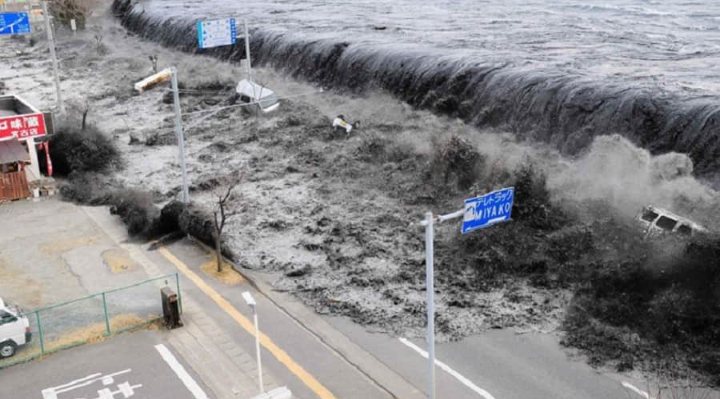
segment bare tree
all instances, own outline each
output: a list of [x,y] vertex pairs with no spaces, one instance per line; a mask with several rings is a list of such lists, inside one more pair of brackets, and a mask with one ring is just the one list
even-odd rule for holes
[[49,3],[53,15],[62,25],[70,25],[70,21],[74,19],[79,30],[84,30],[86,26],[86,20],[92,13],[98,2],[97,0],[55,0]]
[[214,219],[214,232],[215,246],[217,261],[217,271],[222,273],[222,255],[221,251],[222,243],[222,234],[228,220],[241,212],[237,203],[232,204],[233,196],[233,190],[240,184],[240,179],[236,179],[229,183],[227,187],[215,193],[216,199],[216,205],[213,211]]
[[103,37],[104,39],[102,32],[98,30],[94,35],[95,43],[95,48],[98,55],[104,55],[106,51],[106,49],[103,43]]
[[152,66],[153,73],[157,73],[158,71],[157,66],[158,60],[158,56],[154,54],[155,55],[150,55],[149,58],[150,61]]
[[81,129],[83,132],[86,128],[87,115],[91,109],[91,107],[90,102],[86,100],[84,104],[82,111],[81,109],[82,115],[82,120]]
[[81,120],[81,129],[82,131],[86,130],[87,124],[87,117],[92,108],[91,102],[86,98],[84,99],[72,99],[67,101],[70,107],[77,111]]

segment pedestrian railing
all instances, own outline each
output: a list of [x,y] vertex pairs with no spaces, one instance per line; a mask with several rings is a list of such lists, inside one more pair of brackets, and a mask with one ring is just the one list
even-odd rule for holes
[[[131,285],[106,291],[28,312],[21,313],[29,322],[30,341],[25,345],[18,347],[14,356],[0,359],[0,369],[19,363],[28,361],[58,351],[91,342],[98,342],[111,335],[130,330],[150,326],[162,318],[162,306],[160,288],[168,286],[177,291],[179,309],[182,314],[182,300],[179,282],[179,277],[177,273],[150,279]],[[0,342],[8,337],[0,337]]]

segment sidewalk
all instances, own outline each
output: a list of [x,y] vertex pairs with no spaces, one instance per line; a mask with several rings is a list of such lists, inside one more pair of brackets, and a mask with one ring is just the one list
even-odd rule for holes
[[[255,357],[243,351],[227,333],[206,313],[191,295],[183,291],[182,298],[183,313],[182,318],[184,326],[169,332],[169,341],[212,391],[216,399],[248,399],[258,394],[258,375]],[[117,222],[105,207],[82,207],[83,211],[100,226],[103,231],[122,248],[128,251],[133,260],[142,266],[150,277],[164,274],[160,268],[146,256],[145,251],[139,244],[130,243],[123,225]],[[274,377],[265,370],[263,374],[263,380],[266,391],[279,387]]]
[[156,251],[146,251],[142,245],[123,243],[126,238],[124,226],[116,221],[104,208],[83,208],[105,231],[114,241],[118,242],[151,275],[180,273],[185,327],[171,332],[176,335],[171,342],[198,373],[205,384],[215,392],[218,398],[251,398],[258,387],[252,312],[245,303],[241,293],[248,291],[256,298],[260,321],[264,387],[268,390],[285,385],[293,392],[293,398],[346,399],[358,399],[423,398],[422,392],[371,354],[338,331],[296,300],[286,295],[274,292],[259,281],[242,280],[232,284],[227,284],[207,275],[200,269],[209,259],[208,254],[193,241],[183,240]]

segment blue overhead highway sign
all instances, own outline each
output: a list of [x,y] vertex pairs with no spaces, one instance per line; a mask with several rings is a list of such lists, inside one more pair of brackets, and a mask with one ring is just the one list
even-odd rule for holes
[[4,12],[0,14],[0,35],[5,35],[26,34],[31,32],[30,21],[27,12]]

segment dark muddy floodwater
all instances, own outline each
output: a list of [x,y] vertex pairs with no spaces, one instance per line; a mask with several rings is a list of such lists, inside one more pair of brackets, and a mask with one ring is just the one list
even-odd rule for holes
[[[458,0],[448,1],[402,0],[302,1],[150,0],[133,3],[117,0],[115,6],[127,27],[150,39],[196,52],[194,20],[232,16],[249,18],[253,32],[252,50],[257,63],[272,66],[317,83],[353,89],[382,88],[413,105],[460,118],[479,126],[502,126],[526,138],[548,142],[567,153],[574,154],[589,146],[595,136],[618,132],[657,154],[674,151],[690,154],[697,175],[715,183],[720,175],[720,67],[720,2],[712,0],[613,0],[580,2],[576,0]],[[239,46],[208,51],[222,58],[240,59],[244,50]]]

